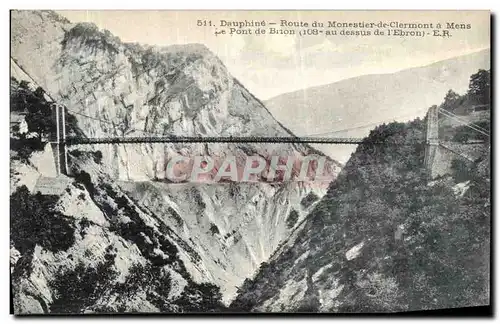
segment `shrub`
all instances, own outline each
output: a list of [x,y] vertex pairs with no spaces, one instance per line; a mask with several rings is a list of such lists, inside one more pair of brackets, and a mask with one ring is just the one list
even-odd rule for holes
[[184,312],[215,312],[223,310],[224,307],[221,301],[222,297],[219,287],[212,284],[206,283],[197,284],[191,283],[190,285],[186,286],[180,297],[175,303],[180,306]]
[[170,206],[167,209],[167,211],[171,214],[175,221],[178,227],[182,226],[184,223],[184,222],[181,216]]
[[80,223],[80,235],[82,236],[86,233],[86,229],[91,226],[92,222],[91,222],[85,217],[84,217],[80,220],[79,225]]
[[141,291],[145,293],[147,300],[157,307],[160,311],[165,312],[171,311],[170,302],[168,299],[171,287],[172,280],[169,271],[161,267],[148,264],[144,265],[140,264],[135,264],[130,267],[129,272],[124,282],[117,284],[114,290],[119,294],[120,298],[129,298],[137,294]]
[[319,199],[319,198],[315,193],[311,191],[301,200],[301,205],[305,208],[306,208],[310,207],[313,203]]
[[92,152],[94,162],[98,164],[101,164],[103,156],[101,151],[94,151],[96,152]]
[[[485,135],[474,130],[467,126],[463,125],[455,128],[453,132],[454,132],[452,139],[452,141],[461,142],[466,142],[469,140],[477,140],[488,141],[490,136]],[[487,121],[481,121],[474,124],[476,125],[488,131],[489,131],[490,127],[490,123]]]
[[220,232],[216,224],[212,223],[210,223],[210,231],[212,234],[213,235],[220,234]]
[[469,180],[472,176],[473,175],[473,171],[470,165],[471,164],[466,162],[462,159],[453,159],[451,163],[452,176],[457,183],[462,182]]
[[38,138],[29,138],[21,137],[20,139],[10,138],[10,149],[17,152],[16,160],[17,159],[27,164],[33,152],[40,151],[44,149],[45,144]]
[[92,158],[95,163],[100,164],[101,164],[103,156],[101,151],[87,151],[73,150],[69,153],[71,153],[71,155],[77,158],[80,158],[85,156],[88,157]]
[[90,174],[84,171],[80,171],[75,174],[75,181],[84,185],[86,189],[90,194],[92,196],[96,194],[97,192],[95,187],[92,181]]
[[298,212],[294,209],[292,209],[288,216],[286,221],[287,223],[287,227],[289,228],[293,228],[295,225],[299,217],[299,216]]
[[114,262],[115,256],[108,247],[104,262],[97,265],[96,267],[88,266],[81,262],[72,270],[66,272],[52,280],[49,285],[55,292],[55,298],[53,302],[50,306],[51,313],[67,313],[72,314],[77,313],[81,313],[88,307],[94,305],[99,298],[110,288],[110,283],[118,276],[118,272],[114,269]]

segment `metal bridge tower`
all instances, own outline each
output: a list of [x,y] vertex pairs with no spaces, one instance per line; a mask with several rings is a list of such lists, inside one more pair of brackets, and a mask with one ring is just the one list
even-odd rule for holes
[[51,141],[52,148],[55,156],[56,171],[58,176],[61,175],[68,175],[68,162],[66,142],[66,133],[65,112],[66,108],[62,105],[55,103],[52,106],[52,115],[56,122],[56,133],[52,136]]

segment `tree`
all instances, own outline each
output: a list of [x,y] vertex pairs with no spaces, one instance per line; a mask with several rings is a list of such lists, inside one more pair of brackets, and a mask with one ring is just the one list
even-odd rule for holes
[[220,232],[216,224],[212,223],[210,225],[210,230],[212,234],[212,235],[219,234],[220,234]]
[[89,307],[94,306],[99,299],[111,287],[111,283],[119,276],[114,266],[116,254],[109,245],[104,256],[105,261],[99,264],[87,266],[82,260],[76,266],[76,267],[57,276],[52,280],[49,281],[49,286],[55,293],[54,299],[50,307],[51,313],[59,314],[70,313],[68,314],[82,313]]
[[447,93],[441,106],[443,109],[454,112],[453,111],[460,105],[461,96],[457,93],[450,89]]
[[467,180],[470,179],[473,173],[470,166],[464,161],[461,159],[454,158],[451,163],[452,175],[456,182],[462,182]]
[[[55,131],[56,125],[52,115],[52,109],[49,103],[45,100],[44,96],[45,90],[39,87],[34,91],[29,90],[29,82],[22,80],[19,85],[20,86],[14,88],[11,92],[10,99],[11,97],[11,111],[21,111],[27,113],[25,118],[29,132],[34,132],[38,133],[40,142],[43,137]],[[71,125],[76,124],[75,120],[71,119],[67,124]]]
[[21,80],[20,84],[19,85],[20,88],[24,89],[29,90],[29,84],[31,83],[25,80]]
[[46,93],[44,89],[41,87],[37,87],[37,88],[34,93],[35,96],[41,100],[45,102],[44,94]]
[[10,196],[11,212],[11,226],[10,231],[13,244],[21,253],[25,253],[34,249],[35,245],[39,245],[53,252],[64,251],[73,245],[75,240],[74,235],[74,225],[60,213],[53,210],[58,198],[54,196],[44,196],[39,193],[32,196],[26,186],[21,186]]
[[298,212],[294,209],[293,208],[289,215],[286,221],[287,223],[287,227],[289,228],[293,228],[295,225],[299,217],[299,216]]
[[42,105],[39,105],[38,109],[34,109],[34,111],[26,115],[26,122],[28,126],[28,131],[38,133],[40,141],[44,135],[47,135],[56,131],[56,126],[55,122],[52,117],[51,113],[50,108]]
[[470,79],[469,86],[468,95],[469,99],[476,103],[481,104],[486,104],[490,103],[490,70],[486,71],[487,70],[480,69],[477,73],[472,75]]

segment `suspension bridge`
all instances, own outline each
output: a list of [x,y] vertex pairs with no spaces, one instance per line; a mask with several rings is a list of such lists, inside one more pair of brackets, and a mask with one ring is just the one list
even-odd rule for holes
[[[162,135],[141,130],[136,131],[145,133],[144,136],[110,136],[94,138],[71,136],[67,136],[65,115],[68,110],[64,105],[54,103],[52,106],[52,115],[55,120],[56,132],[51,135],[50,143],[55,147],[58,157],[56,163],[57,174],[68,175],[68,146],[77,145],[120,144],[170,143],[283,143],[316,144],[340,144],[353,145],[363,143],[363,138],[343,137],[330,137],[315,135],[302,137],[289,135],[291,136],[190,136]],[[109,121],[104,121],[81,113],[71,111],[72,113],[102,122],[109,123]]]
[[[359,144],[363,142],[363,138],[321,136],[320,135],[334,134],[345,130],[339,130],[331,132],[301,137],[297,136],[200,136],[183,136],[164,134],[159,134],[137,129],[135,131],[144,133],[144,136],[117,136],[92,138],[86,137],[67,137],[65,129],[65,107],[58,104],[53,104],[54,114],[58,128],[57,133],[61,133],[56,141],[68,145],[97,144],[129,144],[152,143],[293,143],[316,144]],[[72,111],[72,113],[101,122],[109,123],[110,122]],[[347,130],[356,129],[352,128]]]
[[358,138],[340,138],[318,137],[272,137],[250,136],[245,137],[237,136],[179,136],[162,136],[158,137],[153,136],[149,137],[118,137],[96,138],[66,138],[66,145],[97,144],[124,144],[147,143],[299,143],[322,144],[358,144],[362,143],[362,139]]
[[[77,145],[122,144],[167,143],[289,143],[312,144],[349,144],[353,145],[364,143],[362,138],[324,136],[359,128],[365,128],[371,125],[359,126],[325,133],[302,137],[296,136],[191,136],[161,135],[141,130],[135,130],[145,133],[144,136],[116,136],[95,138],[71,136],[67,136],[65,116],[67,109],[63,104],[53,104],[53,117],[56,122],[56,133],[52,135],[50,143],[55,147],[58,156],[56,163],[57,174],[68,175],[68,146]],[[460,145],[482,145],[482,141],[458,144],[454,142],[439,140],[439,114],[480,134],[489,138],[489,130],[474,124],[449,111],[433,106],[428,110],[427,117],[426,146],[424,163],[427,168],[432,171],[433,167],[437,165],[436,161],[441,160],[447,155],[442,151],[444,150],[472,162],[474,159],[466,154]],[[73,113],[102,122],[109,123],[109,122],[77,112]],[[437,175],[443,171],[436,171]],[[375,145],[380,143],[370,142]]]
[[[345,133],[354,130],[372,128],[384,123],[383,121],[360,125],[302,137],[292,135],[283,137],[271,136],[181,136],[152,133],[141,129],[130,129],[138,133],[143,133],[144,136],[109,136],[97,138],[67,136],[65,116],[66,112],[95,120],[101,123],[106,123],[116,127],[114,123],[91,116],[86,115],[79,111],[69,109],[63,105],[57,103],[47,91],[45,94],[49,102],[53,102],[52,107],[53,118],[56,122],[56,132],[50,135],[49,141],[54,154],[56,178],[41,176],[37,183],[36,187],[48,192],[61,191],[72,178],[65,177],[68,173],[68,147],[73,145],[126,144],[161,143],[291,143],[314,144],[353,145],[369,142],[362,138],[342,137],[335,137],[340,133]],[[449,111],[434,106],[427,111],[427,131],[425,139],[425,156],[424,163],[432,178],[446,173],[453,159],[449,156],[458,156],[470,162],[475,160],[469,153],[470,149],[464,149],[464,145],[473,145],[485,147],[484,141],[480,141],[464,143],[448,142],[439,139],[439,114],[453,121],[489,138],[489,131]],[[414,115],[394,116],[393,120],[413,119]],[[14,64],[20,68],[33,83],[38,84],[25,70],[14,61]],[[381,144],[373,141],[369,144]]]
[[[353,145],[364,143],[364,138],[332,137],[332,135],[357,129],[364,129],[382,124],[383,122],[372,123],[303,137],[293,136],[284,137],[246,136],[181,136],[157,134],[138,129],[134,131],[143,132],[145,136],[125,137],[103,137],[99,138],[77,137],[68,137],[66,130],[65,111],[104,123],[115,125],[113,123],[72,110],[56,102],[50,94],[46,92],[46,96],[53,103],[52,107],[53,117],[56,122],[56,133],[51,136],[50,143],[57,153],[56,164],[56,171],[58,175],[62,174],[67,175],[68,171],[68,146],[77,145],[120,144],[165,143],[287,143]],[[480,127],[449,111],[433,106],[427,111],[427,129],[425,141],[426,146],[424,164],[433,173],[438,174],[443,171],[432,171],[433,165],[436,165],[435,161],[440,159],[441,152],[445,150],[470,161],[472,160],[457,143],[447,142],[439,139],[439,114],[489,138],[489,130]],[[34,84],[38,84],[26,70],[17,64],[14,59],[14,63]],[[481,141],[474,143],[461,143],[463,144],[482,145]],[[411,116],[395,116],[394,120],[398,119]],[[371,141],[370,144],[380,144]]]

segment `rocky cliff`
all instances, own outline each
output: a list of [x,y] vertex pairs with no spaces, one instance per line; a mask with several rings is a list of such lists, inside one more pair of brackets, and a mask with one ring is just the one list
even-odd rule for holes
[[[264,182],[212,184],[208,185],[190,184],[169,185],[163,182],[167,163],[174,156],[210,155],[219,159],[232,154],[240,161],[253,154],[267,159],[274,154],[303,157],[317,151],[305,145],[285,144],[223,144],[160,144],[80,146],[70,148],[70,166],[74,180],[54,201],[14,188],[33,205],[47,205],[47,212],[74,230],[69,246],[55,248],[43,239],[25,241],[26,232],[15,234],[11,247],[15,305],[17,313],[105,311],[202,311],[217,309],[217,288],[225,302],[230,301],[241,282],[258,268],[303,219],[312,206],[309,198],[324,195],[324,188],[308,183],[269,184]],[[92,24],[73,24],[51,11],[12,11],[11,16],[11,55],[14,65],[58,102],[64,104],[77,120],[79,129],[86,137],[147,136],[183,135],[192,136],[292,136],[290,132],[277,122],[260,101],[231,76],[221,61],[201,44],[158,47],[123,43],[107,31],[100,31]],[[74,294],[82,298],[65,304],[65,282],[75,277],[92,279],[98,290],[88,291],[81,282]],[[34,178],[42,174],[32,163],[16,161],[13,172],[20,186],[24,175]],[[328,173],[335,175],[340,169],[336,162],[327,160]],[[23,223],[36,237],[46,232]],[[47,227],[53,224],[49,217]]]

